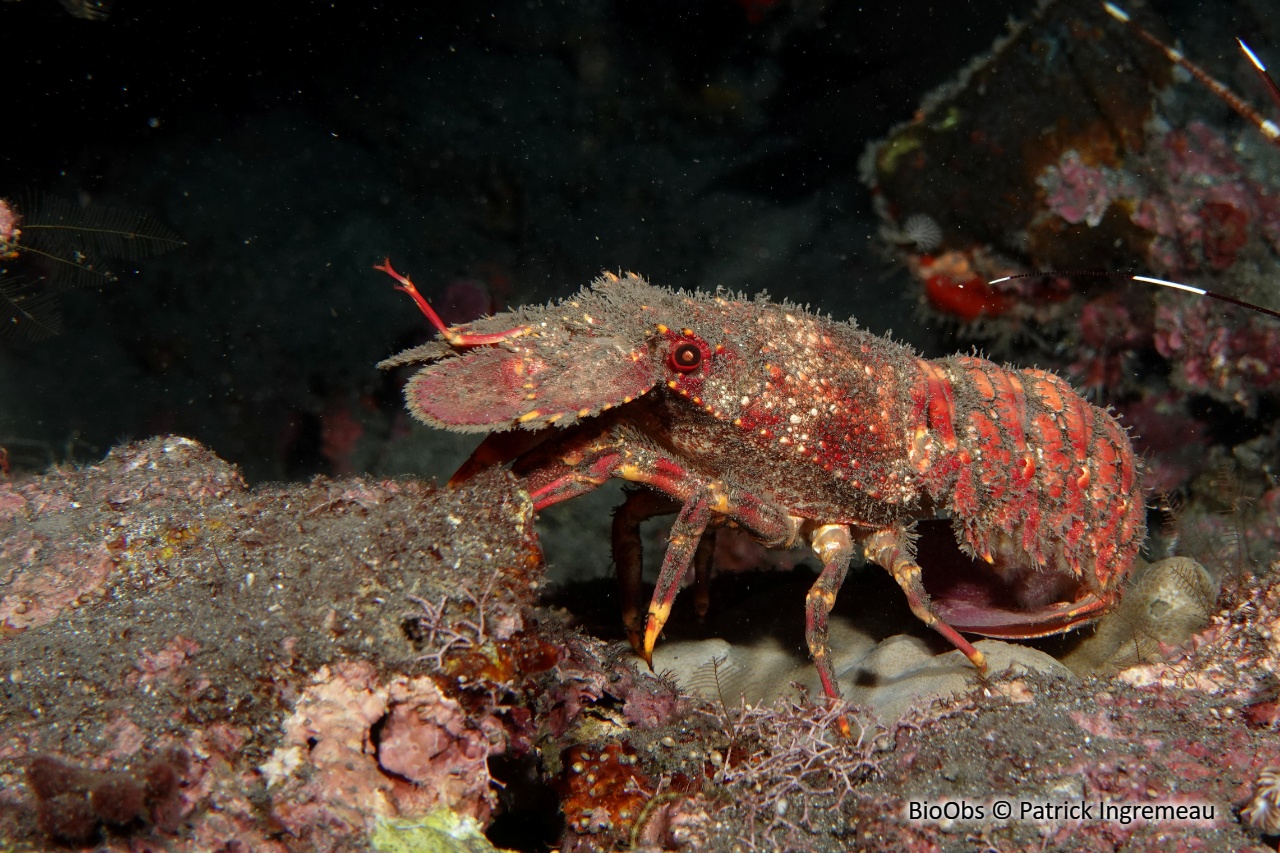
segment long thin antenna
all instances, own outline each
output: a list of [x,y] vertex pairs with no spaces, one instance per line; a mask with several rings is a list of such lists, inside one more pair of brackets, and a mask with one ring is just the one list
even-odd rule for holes
[[1122,278],[1134,281],[1167,287],[1228,303],[1275,317],[1280,319],[1280,312],[1241,299],[1188,284],[1147,276],[1115,272],[1093,271],[1052,271],[1048,272],[1025,273],[1001,277],[987,283],[993,285],[1008,281],[1029,278],[1051,276],[1071,278],[1085,276]]
[[[1260,59],[1243,40],[1237,37],[1238,44],[1258,72],[1274,103],[1280,107],[1280,87]],[[1262,127],[1263,132],[1274,141],[1280,139],[1280,128],[1273,121],[1265,121]]]
[[1144,282],[1186,291],[1263,313],[1280,319],[1280,312],[1223,294],[1185,284],[1147,276],[1134,275],[1129,278],[1135,281]]
[[[1129,14],[1114,3],[1104,1],[1103,7],[1112,17],[1125,24],[1140,38],[1160,51],[1172,62],[1180,66],[1203,84],[1241,116],[1254,125],[1273,143],[1280,144],[1280,126],[1265,116],[1198,65],[1189,60],[1178,50],[1168,45],[1132,20]],[[1280,89],[1256,55],[1239,37],[1238,43],[1263,80],[1273,101],[1280,107]]]

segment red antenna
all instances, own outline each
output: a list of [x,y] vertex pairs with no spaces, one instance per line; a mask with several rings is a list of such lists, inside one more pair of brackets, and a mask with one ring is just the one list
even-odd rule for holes
[[421,312],[442,337],[455,347],[464,348],[497,344],[522,335],[529,331],[529,327],[519,327],[492,333],[478,333],[462,332],[445,324],[438,314],[421,294],[408,277],[396,272],[387,257],[381,265],[374,265],[374,269],[384,272],[398,282],[393,288],[409,295],[414,301]]

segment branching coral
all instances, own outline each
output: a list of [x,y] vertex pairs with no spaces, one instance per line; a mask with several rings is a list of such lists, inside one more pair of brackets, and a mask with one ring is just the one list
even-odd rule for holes
[[[712,715],[728,740],[728,744],[707,758],[714,771],[710,776],[709,799],[724,797],[734,803],[733,810],[742,817],[741,839],[748,849],[769,849],[774,846],[804,846],[806,837],[820,831],[819,826],[829,827],[831,818],[878,768],[877,752],[885,747],[888,730],[878,724],[870,714],[848,703],[813,704],[806,698],[784,697],[772,705],[742,703],[735,711],[723,705]],[[839,734],[844,722],[852,723],[853,738]]]

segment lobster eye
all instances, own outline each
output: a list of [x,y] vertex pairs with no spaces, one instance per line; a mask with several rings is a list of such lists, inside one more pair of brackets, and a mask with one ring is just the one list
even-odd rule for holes
[[669,356],[669,364],[675,370],[682,373],[688,373],[697,369],[702,362],[703,357],[702,350],[695,344],[687,342],[680,344],[673,348]]

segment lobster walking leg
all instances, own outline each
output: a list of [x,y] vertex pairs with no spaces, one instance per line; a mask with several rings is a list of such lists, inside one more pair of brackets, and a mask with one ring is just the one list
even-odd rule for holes
[[[623,615],[636,652],[648,662],[681,583],[698,553],[699,575],[705,582],[710,556],[709,546],[699,546],[711,518],[736,521],[768,547],[789,546],[797,535],[799,522],[776,505],[718,480],[708,480],[686,469],[662,450],[642,440],[625,428],[609,428],[593,431],[577,431],[540,445],[513,463],[513,471],[523,478],[536,511],[591,491],[613,477],[642,484],[667,497],[673,503],[655,504],[655,514],[670,506],[681,506],[641,635],[638,626],[639,553],[637,532],[633,530],[647,509],[624,509],[621,522],[615,520],[615,540],[621,527],[624,545],[634,539],[635,546],[629,549],[635,556],[620,556],[619,573],[626,608],[630,597],[634,614]],[[697,604],[704,605],[704,589]]]
[[[612,545],[624,624],[631,645],[638,652],[642,649],[643,621],[640,617],[643,564],[640,524],[656,516],[676,513],[680,507],[679,503],[660,493],[646,489],[626,491],[624,503],[615,510],[612,525]],[[700,620],[704,619],[709,607],[710,568],[715,546],[715,527],[709,527],[698,544],[693,560],[695,579],[695,612]]]
[[906,532],[898,528],[886,528],[872,534],[864,541],[864,549],[867,559],[887,569],[905,593],[911,610],[916,617],[939,633],[965,654],[979,671],[985,673],[986,669],[985,656],[966,640],[953,628],[939,618],[933,610],[921,580],[921,569],[916,563],[906,542]]
[[680,505],[666,496],[648,489],[627,489],[623,503],[615,510],[612,523],[612,547],[621,602],[623,623],[633,649],[642,649],[643,623],[641,616],[641,591],[643,566],[640,524],[649,518],[678,511]]
[[694,610],[700,624],[704,622],[710,606],[710,571],[716,543],[717,527],[712,526],[705,532],[698,545],[694,558]]
[[826,525],[816,530],[812,538],[812,548],[824,564],[822,571],[806,596],[806,642],[820,677],[824,692],[829,698],[838,699],[840,694],[832,665],[829,659],[828,630],[829,615],[834,605],[837,593],[845,578],[854,550],[848,526],[843,525]]
[[669,542],[646,619],[640,655],[652,668],[652,651],[661,630],[668,618],[681,582],[692,565],[694,554],[710,520],[711,488],[703,488],[682,506],[670,533]]

